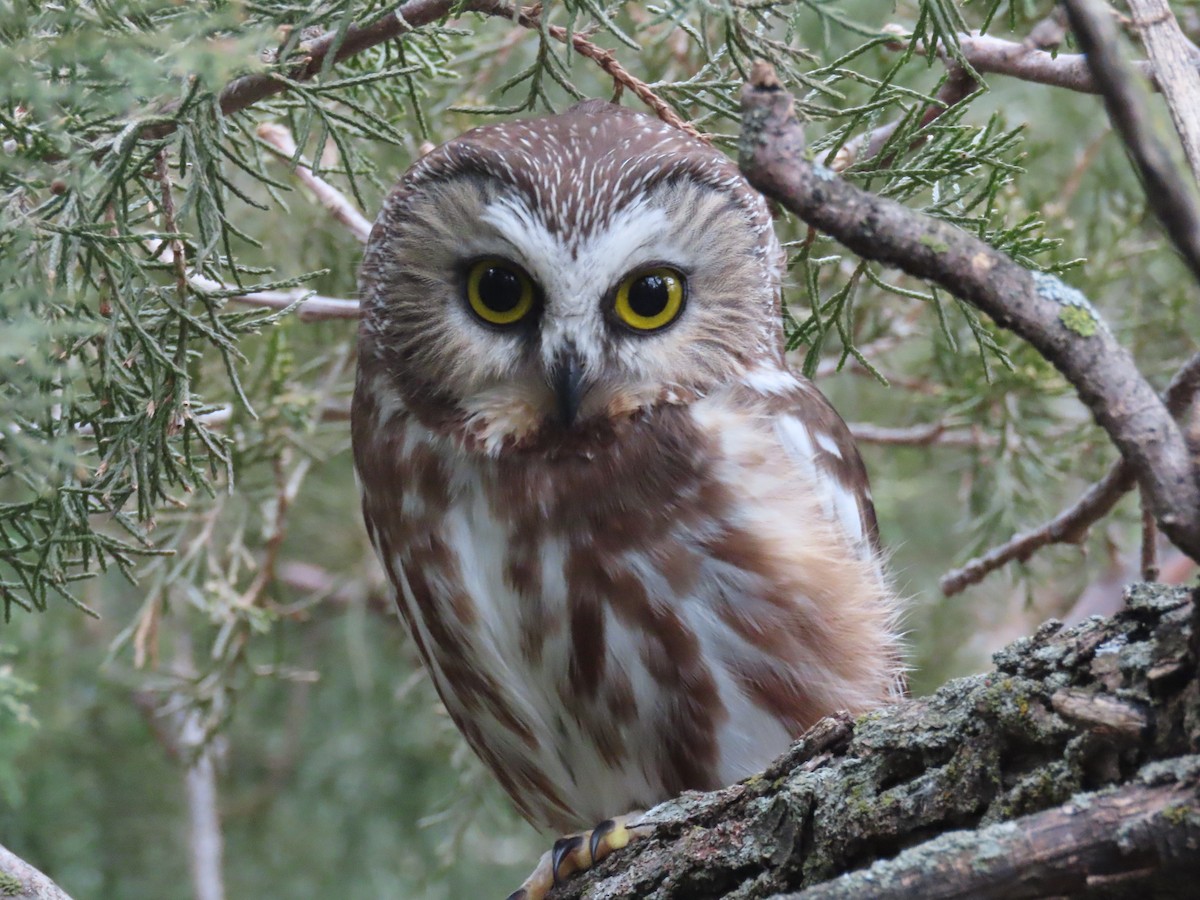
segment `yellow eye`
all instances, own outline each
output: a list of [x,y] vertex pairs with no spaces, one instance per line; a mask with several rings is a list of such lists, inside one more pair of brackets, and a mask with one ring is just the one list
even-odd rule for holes
[[515,324],[525,318],[534,306],[535,292],[533,282],[523,270],[514,264],[498,258],[484,258],[473,263],[467,273],[466,287],[467,299],[471,309],[478,318],[491,325],[504,326]]
[[664,327],[674,321],[682,309],[685,293],[684,276],[675,269],[661,267],[638,272],[622,281],[617,290],[614,307],[615,314],[621,322],[637,331],[653,331]]

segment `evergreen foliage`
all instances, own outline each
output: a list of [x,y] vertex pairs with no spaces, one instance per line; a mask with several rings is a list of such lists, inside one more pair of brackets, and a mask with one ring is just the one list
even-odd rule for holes
[[[768,58],[800,101],[814,158],[832,165],[884,126],[896,126],[874,155],[857,155],[845,178],[973,232],[1032,268],[1061,273],[1090,297],[1159,384],[1196,345],[1195,289],[1145,214],[1143,197],[1094,98],[987,75],[985,88],[930,120],[959,70],[958,32],[981,27],[1018,42],[1053,6],[1044,0],[901,0],[893,7],[864,0],[669,0],[655,4],[560,0],[521,17],[500,3],[461,0],[409,33],[335,60],[343,42],[418,4],[427,12],[437,1],[0,2],[0,451],[0,582],[6,645],[17,647],[16,669],[0,666],[0,835],[44,852],[43,865],[81,896],[184,896],[181,809],[161,797],[176,781],[127,696],[151,696],[154,710],[197,714],[204,738],[182,755],[226,745],[230,893],[235,896],[453,896],[495,885],[495,876],[453,860],[527,865],[535,848],[446,724],[403,639],[372,610],[380,587],[357,517],[344,414],[353,374],[353,322],[305,320],[298,301],[312,292],[352,299],[359,245],[298,185],[299,165],[333,184],[368,217],[426,141],[440,142],[490,117],[558,110],[583,97],[613,97],[638,108],[637,89],[602,67],[601,50],[671,109],[731,152],[738,134],[738,92],[753,59]],[[944,444],[867,449],[886,542],[895,547],[900,581],[919,601],[912,616],[919,684],[932,684],[976,658],[951,652],[980,626],[974,610],[932,599],[941,571],[1065,506],[1116,457],[1060,376],[1033,351],[939,290],[862,260],[792,222],[780,222],[791,260],[786,327],[795,365],[817,379],[849,418],[900,428],[937,425]],[[1137,553],[1129,502],[1085,568],[1070,548],[1017,573],[1034,615],[1063,609],[1118,551]],[[129,802],[148,803],[168,852],[132,852],[124,868],[111,824]],[[71,738],[96,726],[149,780],[126,797],[102,776],[123,766]],[[983,620],[1014,616],[1011,577],[980,591]],[[222,90],[243,77],[269,79],[271,93],[244,107]],[[259,131],[268,122],[288,128],[298,149],[284,154]],[[361,829],[349,874],[330,846],[352,847],[347,823]],[[308,78],[312,42],[330,33],[333,48]],[[274,305],[247,303],[245,294],[275,292]],[[20,774],[44,759],[46,774]]]

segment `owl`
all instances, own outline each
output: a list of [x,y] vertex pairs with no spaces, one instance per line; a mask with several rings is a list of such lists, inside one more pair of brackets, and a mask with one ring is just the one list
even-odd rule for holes
[[884,703],[897,689],[902,668],[895,596],[885,575],[865,469],[845,423],[816,388],[785,365],[781,305],[784,257],[766,204],[723,153],[653,118],[598,100],[556,115],[476,128],[420,158],[386,200],[366,246],[359,283],[363,310],[351,430],[365,523],[409,631],[449,715],[527,820],[561,834],[604,825],[559,843],[515,896],[538,898],[554,880],[638,835],[617,814],[646,809],[685,790],[719,788],[756,773],[818,719],[837,710],[860,712]]

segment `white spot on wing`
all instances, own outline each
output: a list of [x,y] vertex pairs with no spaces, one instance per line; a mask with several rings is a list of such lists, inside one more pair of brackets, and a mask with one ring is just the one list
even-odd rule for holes
[[824,432],[816,432],[815,437],[817,444],[827,453],[838,459],[842,459],[842,455],[840,449],[831,436]]
[[748,371],[743,378],[745,384],[756,392],[764,394],[784,394],[795,389],[798,385],[798,381],[792,373],[776,367],[762,366]]
[[815,437],[806,424],[794,416],[784,415],[776,419],[776,431],[787,455],[808,479],[820,500],[823,511],[830,520],[838,524],[845,535],[859,550],[860,554],[869,552],[857,498],[842,486],[835,476],[821,470],[816,459],[816,447],[818,443],[826,451],[841,456],[827,435],[818,432]]

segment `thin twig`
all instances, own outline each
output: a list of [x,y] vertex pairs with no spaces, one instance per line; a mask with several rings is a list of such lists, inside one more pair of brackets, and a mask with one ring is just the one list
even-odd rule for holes
[[[628,90],[653,111],[662,121],[707,143],[709,139],[677,113],[666,101],[661,98],[644,82],[634,76],[619,63],[614,53],[595,44],[578,32],[570,33],[562,26],[550,25],[545,29],[552,37],[564,44],[569,41],[576,52],[596,63],[620,88]],[[475,0],[466,7],[473,11],[514,21],[527,28],[540,31],[543,27],[541,6],[516,8],[499,0]]]
[[861,443],[895,446],[923,446],[978,447],[993,446],[998,441],[993,437],[948,426],[944,421],[930,424],[907,427],[887,427],[866,423],[848,423],[855,440]]
[[952,596],[980,581],[988,574],[1015,560],[1026,561],[1036,551],[1051,544],[1062,543],[1078,544],[1084,540],[1092,524],[1109,513],[1116,504],[1133,486],[1134,480],[1128,467],[1122,463],[1112,467],[1103,479],[1090,487],[1080,500],[1050,521],[1033,530],[1019,533],[1003,544],[972,560],[960,568],[950,571],[939,580],[939,587],[945,596]]
[[1200,211],[1195,200],[1195,184],[1184,179],[1176,168],[1167,149],[1155,134],[1146,93],[1132,72],[1132,67],[1119,51],[1117,33],[1107,7],[1092,0],[1064,0],[1073,30],[1083,50],[1094,81],[1103,95],[1110,119],[1128,149],[1142,179],[1148,203],[1196,279],[1200,282]]
[[[160,186],[160,206],[163,217],[163,228],[169,235],[178,233],[170,179],[167,153],[164,148],[155,155],[155,177]],[[186,258],[184,245],[179,238],[172,238],[169,242],[169,248],[176,281],[176,292],[178,304],[182,307],[187,300]],[[186,319],[180,325],[186,327]]]
[[[934,102],[928,105],[922,114],[917,136],[909,144],[909,151],[917,149],[929,139],[925,130],[943,114],[975,93],[980,87],[975,78],[956,60],[947,60],[947,78],[939,89]],[[873,158],[879,154],[900,125],[901,121],[895,121],[856,137],[842,146],[835,155],[830,165],[834,171],[842,172],[856,162]],[[889,167],[892,161],[890,157],[879,162],[880,169]]]
[[[410,0],[395,11],[374,21],[369,26],[351,25],[343,32],[334,29],[311,41],[305,42],[300,47],[300,61],[286,71],[286,78],[280,78],[272,71],[242,76],[233,80],[220,92],[218,102],[222,113],[227,116],[240,111],[263,99],[288,90],[291,82],[310,80],[331,65],[385,42],[401,36],[418,27],[432,23],[444,17],[454,5],[454,0]],[[177,130],[179,122],[167,122],[143,129],[141,136],[145,139],[161,138]]]
[[[1003,544],[943,576],[939,584],[944,595],[951,596],[980,581],[987,575],[1014,560],[1026,560],[1036,551],[1051,544],[1066,543],[1078,544],[1085,538],[1091,525],[1109,513],[1116,504],[1135,484],[1131,469],[1123,459],[1116,464],[1073,505],[1039,528],[1018,534]],[[1169,413],[1178,420],[1184,417],[1200,390],[1200,353],[1196,353],[1178,371],[1164,393],[1164,403]]]
[[[164,231],[169,234],[178,234],[167,153],[164,147],[155,155],[155,177],[160,187],[160,207]],[[184,243],[179,238],[172,238],[168,245],[175,276],[176,302],[181,311],[186,307],[188,300],[188,285],[186,277],[186,257]],[[186,366],[189,323],[187,316],[180,314],[175,352],[175,366],[182,372]],[[186,380],[172,375],[177,382],[176,388],[181,395],[179,399],[181,408],[186,410],[190,403]]]
[[[338,221],[345,225],[360,242],[365,244],[370,235],[372,224],[342,192],[315,174],[309,165],[302,161],[297,161],[294,170],[296,175],[312,192],[318,201]],[[276,123],[261,123],[257,129],[257,134],[286,160],[290,161],[296,158],[297,150],[292,134],[287,128]]]
[[1143,498],[1142,507],[1142,527],[1140,565],[1142,580],[1150,582],[1157,581],[1159,574],[1159,570],[1157,550],[1158,534],[1157,526],[1152,513]]
[[[256,576],[238,599],[237,604],[243,607],[255,606],[261,603],[266,591],[275,580],[279,555],[286,537],[287,518],[300,492],[301,487],[315,460],[313,456],[305,453],[289,474],[286,469],[291,456],[291,446],[286,446],[272,459],[276,481],[275,501],[269,512],[269,520],[264,528],[263,557]],[[323,419],[322,413],[352,357],[352,347],[348,344],[343,347],[330,364],[316,392],[316,413],[307,422],[306,431],[311,434]]]
[[1054,276],[1028,270],[1003,253],[957,227],[856,188],[826,168],[805,161],[803,133],[794,113],[794,102],[769,64],[758,62],[743,93],[741,167],[749,182],[811,226],[831,235],[864,259],[876,260],[937,283],[1027,341],[1066,377],[1128,462],[1149,499],[1160,527],[1183,551],[1200,560],[1200,487],[1192,455],[1180,427],[1087,298]]
[[[280,310],[295,306],[295,314],[303,321],[321,321],[335,319],[358,319],[360,314],[358,301],[321,295],[299,288],[285,290],[255,291],[230,295],[227,299],[247,305]],[[194,289],[206,293],[226,293],[237,289],[232,286],[193,272],[187,275],[188,282]],[[155,239],[146,239],[145,244],[151,255],[158,253],[162,243]],[[160,256],[165,262],[173,263],[173,256],[169,248],[163,248]]]
[[1134,24],[1140,34],[1188,159],[1194,178],[1200,181],[1200,73],[1197,71],[1193,45],[1184,35],[1166,0],[1127,0]]

